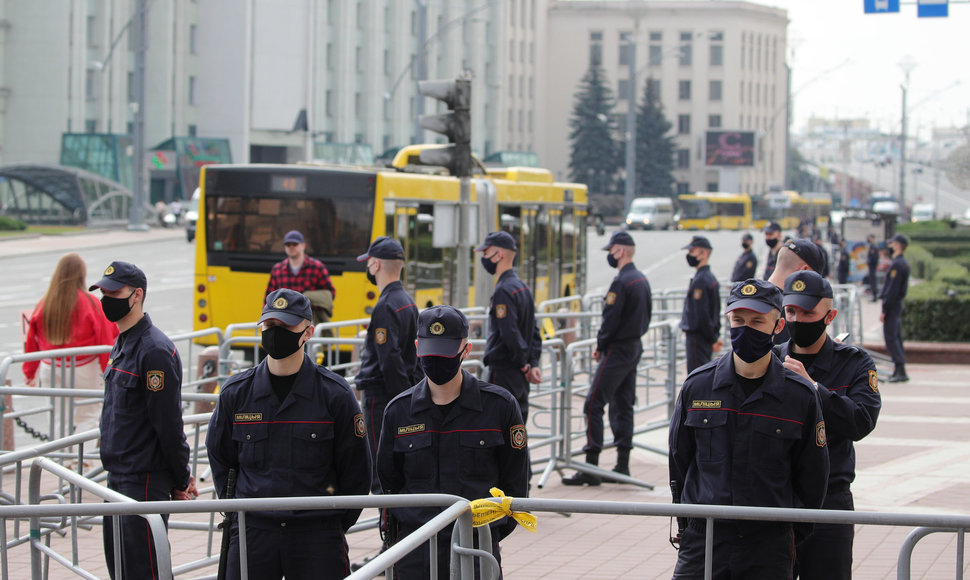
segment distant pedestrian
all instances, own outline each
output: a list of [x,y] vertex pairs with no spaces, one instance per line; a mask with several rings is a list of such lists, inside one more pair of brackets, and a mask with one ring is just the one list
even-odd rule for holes
[[542,373],[539,365],[542,339],[535,318],[535,304],[531,290],[518,276],[513,266],[517,251],[515,240],[507,231],[497,231],[488,234],[482,244],[475,248],[475,252],[482,252],[481,261],[483,268],[497,280],[489,304],[489,330],[482,362],[489,368],[488,382],[508,389],[519,404],[523,422],[528,422],[530,385],[542,382]]
[[[587,424],[585,451],[587,465],[598,466],[603,444],[604,428],[603,417],[605,406],[609,404],[609,416],[617,453],[617,461],[613,471],[622,475],[630,475],[629,461],[633,443],[636,370],[642,355],[642,336],[649,328],[652,313],[651,290],[647,277],[634,265],[635,242],[625,230],[613,233],[609,243],[602,249],[609,252],[607,262],[618,271],[604,300],[601,325],[597,335],[597,345],[592,358],[599,363],[588,391],[583,409]],[[574,475],[563,479],[563,484],[572,486],[598,486],[603,480],[597,475],[578,470]]]
[[737,260],[734,267],[731,280],[733,282],[742,281],[754,277],[757,267],[757,259],[752,248],[753,238],[750,233],[745,233],[742,237],[742,244],[743,251]]
[[839,241],[839,258],[837,266],[837,279],[839,284],[846,284],[848,281],[851,262],[851,258],[847,248],[847,241],[842,237]]
[[765,242],[769,249],[768,255],[766,259],[766,264],[763,279],[768,280],[773,273],[775,269],[778,253],[780,249],[781,235],[781,227],[779,223],[775,221],[769,221],[764,228],[764,236]]
[[867,265],[868,273],[867,280],[870,292],[870,299],[873,303],[879,300],[879,292],[877,286],[877,272],[880,260],[880,251],[874,235],[871,234],[867,236]]
[[[120,333],[111,352],[105,372],[105,394],[100,424],[101,437],[100,452],[103,467],[108,473],[108,488],[139,501],[189,500],[198,495],[189,464],[189,449],[184,431],[181,401],[182,361],[172,341],[153,325],[151,318],[143,311],[147,288],[147,278],[142,270],[130,263],[115,260],[107,267],[100,281],[90,287],[90,292],[99,287],[102,293],[101,304],[105,317],[116,324]],[[105,518],[103,525],[104,552],[109,573],[112,577],[122,571],[122,578],[156,578],[158,574],[154,541],[144,519],[137,516],[121,516],[121,570],[116,572],[113,534],[114,518]]]
[[883,324],[883,330],[886,347],[894,363],[894,370],[893,375],[889,377],[888,382],[905,382],[909,380],[905,367],[905,353],[903,345],[902,328],[901,320],[904,307],[904,299],[907,293],[910,269],[904,253],[909,244],[909,238],[902,234],[895,234],[890,240],[888,245],[892,253],[892,262],[886,277],[880,297],[882,301],[882,312],[879,319]]
[[687,264],[695,269],[695,274],[692,278],[685,299],[679,328],[685,332],[685,346],[687,373],[711,361],[714,352],[719,352],[724,342],[720,338],[720,324],[721,310],[719,283],[711,271],[709,265],[712,248],[709,240],[702,236],[693,236],[691,242],[682,249],[688,249]]
[[284,235],[284,248],[287,258],[273,266],[264,295],[264,300],[271,292],[285,287],[307,295],[311,302],[314,316],[314,324],[329,321],[332,315],[333,301],[336,297],[336,291],[331,281],[328,269],[321,261],[306,255],[306,243],[302,232],[291,230]]

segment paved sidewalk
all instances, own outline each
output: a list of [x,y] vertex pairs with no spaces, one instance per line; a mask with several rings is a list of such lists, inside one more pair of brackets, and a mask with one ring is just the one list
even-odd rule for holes
[[181,227],[169,228],[155,228],[144,231],[132,231],[122,228],[90,229],[60,234],[32,234],[19,237],[0,238],[0,257],[6,257],[45,253],[62,253],[67,250],[112,246],[120,246],[130,243],[140,243],[146,241],[185,238],[185,229]]

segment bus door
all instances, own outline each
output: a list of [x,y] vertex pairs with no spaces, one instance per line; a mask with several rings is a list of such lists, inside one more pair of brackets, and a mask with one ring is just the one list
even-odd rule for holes
[[538,290],[537,285],[540,258],[539,249],[540,245],[537,238],[537,230],[538,206],[522,206],[520,219],[521,225],[519,256],[521,270],[520,275],[523,280],[533,291],[534,296]]
[[[545,299],[561,297],[561,283],[563,251],[562,245],[563,241],[563,221],[564,217],[562,209],[556,208],[546,210],[548,217],[547,258],[548,270],[548,285]],[[537,302],[543,301],[537,298]]]
[[416,296],[418,273],[412,264],[417,264],[417,255],[419,243],[418,218],[418,211],[419,207],[417,203],[399,202],[386,202],[394,205],[386,208],[385,214],[387,218],[385,234],[395,239],[401,243],[405,251],[406,265],[402,275],[402,283],[405,289],[411,296]]

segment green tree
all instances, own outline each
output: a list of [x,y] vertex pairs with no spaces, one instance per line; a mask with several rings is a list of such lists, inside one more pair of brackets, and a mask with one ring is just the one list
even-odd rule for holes
[[606,83],[604,71],[597,65],[592,65],[581,81],[578,91],[574,96],[576,102],[570,121],[570,132],[571,152],[569,166],[571,180],[587,184],[591,194],[616,194],[616,176],[621,163],[620,150],[614,138],[616,131],[616,125],[611,115],[615,104],[612,92]]
[[638,194],[672,196],[674,181],[672,174],[674,167],[674,148],[673,137],[669,135],[672,125],[664,115],[663,108],[653,79],[647,79],[644,100],[639,108],[637,117],[636,172]]

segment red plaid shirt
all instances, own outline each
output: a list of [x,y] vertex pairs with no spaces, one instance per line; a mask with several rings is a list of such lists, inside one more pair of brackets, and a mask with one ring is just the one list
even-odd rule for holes
[[271,271],[270,279],[263,299],[271,292],[281,288],[287,288],[302,293],[311,290],[319,290],[323,289],[330,290],[334,298],[336,297],[335,289],[331,281],[328,270],[322,262],[311,257],[307,256],[298,273],[294,275],[290,267],[288,258],[274,265]]

